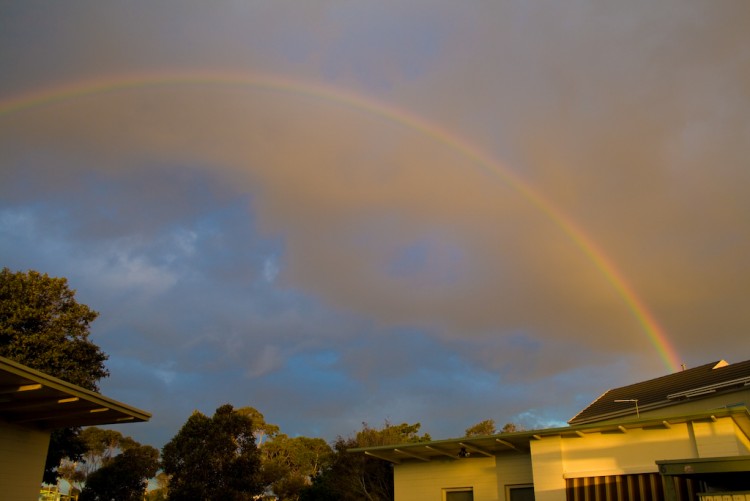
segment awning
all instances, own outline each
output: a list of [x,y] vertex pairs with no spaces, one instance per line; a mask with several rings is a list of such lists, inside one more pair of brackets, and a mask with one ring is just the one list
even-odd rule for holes
[[150,413],[127,405],[94,392],[64,381],[0,356],[0,421],[35,427],[41,429],[51,429],[78,426],[100,425],[127,422],[142,422],[150,419]]
[[403,461],[428,461],[447,458],[458,459],[492,457],[501,453],[529,453],[531,441],[555,436],[574,439],[584,437],[589,434],[608,433],[626,434],[632,429],[665,429],[679,423],[705,421],[713,421],[722,417],[731,417],[746,436],[750,439],[750,413],[745,407],[740,408],[718,409],[684,416],[672,416],[665,418],[638,419],[602,424],[591,424],[496,434],[487,436],[476,436],[433,441],[364,447],[348,449],[349,453],[360,453],[397,464]]
[[659,471],[662,475],[669,476],[697,475],[721,473],[746,472],[750,472],[750,456],[732,456],[730,457],[696,458],[676,460],[664,460],[656,461]]

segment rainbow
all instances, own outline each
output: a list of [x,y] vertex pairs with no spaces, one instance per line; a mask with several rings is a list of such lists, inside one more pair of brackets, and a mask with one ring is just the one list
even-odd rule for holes
[[663,329],[615,265],[587,234],[558,208],[536,191],[514,172],[496,161],[465,139],[412,113],[343,90],[268,76],[251,76],[239,73],[208,71],[153,73],[137,75],[112,75],[39,90],[0,100],[0,117],[31,109],[93,95],[99,95],[146,87],[185,85],[217,85],[246,87],[319,99],[366,112],[409,128],[446,145],[477,165],[495,175],[556,224],[585,255],[594,265],[615,290],[636,319],[667,369],[675,373],[680,365],[679,357]]

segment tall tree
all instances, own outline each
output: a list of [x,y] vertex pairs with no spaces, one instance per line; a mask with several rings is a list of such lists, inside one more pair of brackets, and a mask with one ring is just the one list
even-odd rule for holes
[[271,440],[279,433],[280,429],[278,425],[266,422],[264,415],[256,409],[248,406],[236,409],[236,412],[247,416],[252,420],[257,447],[261,447],[266,440]]
[[487,419],[476,424],[470,427],[465,430],[465,437],[487,435],[492,435],[496,433],[496,425],[494,419]]
[[156,488],[147,492],[146,495],[146,501],[165,501],[168,499],[169,477],[167,474],[162,471],[157,474],[154,480],[155,480]]
[[[0,270],[0,355],[38,370],[93,391],[98,391],[97,381],[109,374],[104,364],[108,356],[89,339],[90,325],[97,317],[98,313],[75,300],[75,290],[69,289],[66,278],[56,278],[31,270],[27,272],[12,272],[7,268]],[[68,428],[54,431],[51,436],[43,480],[47,483],[57,483],[56,469],[63,458],[78,460],[86,448],[77,437],[79,428]]]
[[523,431],[524,429],[523,427],[509,422],[504,425],[501,431],[504,433],[507,433]]
[[353,448],[430,441],[430,434],[419,435],[421,423],[394,425],[387,421],[382,428],[374,428],[363,422],[363,428],[352,437],[345,438],[339,437],[334,444],[334,454],[331,466],[314,479],[312,485],[301,492],[300,501],[316,501],[320,500],[335,501],[390,501],[394,499],[393,471],[389,463],[360,454],[352,454],[347,451]]
[[143,501],[149,479],[155,476],[159,467],[159,451],[151,446],[138,444],[134,442],[131,446],[105,463],[101,468],[89,475],[84,488],[79,497],[80,501]]
[[279,434],[270,441],[264,444],[261,450],[264,483],[269,486],[275,495],[282,501],[297,501],[302,490],[311,484],[312,480],[324,469],[328,467],[331,461],[333,452],[331,448],[324,440],[319,438],[297,437],[291,438],[284,434]]
[[67,481],[73,487],[80,491],[83,485],[89,483],[88,479],[100,469],[107,466],[121,454],[133,448],[142,447],[139,443],[130,437],[124,435],[119,431],[92,426],[86,428],[79,434],[79,438],[84,444],[86,449],[82,456],[82,461],[63,460],[58,468],[58,475]]
[[164,446],[162,465],[164,471],[171,476],[169,487],[169,499],[174,501],[191,500],[249,500],[263,492],[263,487],[260,475],[260,458],[255,442],[253,424],[251,418],[234,410],[231,405],[227,404],[218,408],[212,418],[197,411],[194,412],[172,440]]
[[98,380],[109,375],[104,363],[108,357],[89,339],[90,325],[97,317],[98,313],[75,300],[75,290],[68,288],[67,279],[51,277],[32,270],[25,272],[12,272],[6,267],[0,273],[0,355],[69,382],[93,391],[98,391]]

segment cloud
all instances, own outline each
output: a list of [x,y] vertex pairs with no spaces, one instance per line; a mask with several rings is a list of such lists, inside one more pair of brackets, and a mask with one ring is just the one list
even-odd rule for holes
[[[641,2],[605,6],[582,0],[564,4],[508,2],[457,7],[451,2],[221,4],[208,10],[200,3],[145,5],[104,6],[83,2],[50,7],[44,16],[31,15],[34,5],[16,4],[5,12],[0,54],[0,96],[101,78],[198,69],[219,74],[276,75],[280,81],[338,89],[422,118],[431,131],[333,95],[199,79],[84,95],[0,115],[0,249],[7,264],[68,276],[83,298],[102,313],[94,333],[123,372],[142,366],[177,403],[170,419],[194,405],[247,404],[300,428],[334,434],[347,432],[301,421],[332,419],[356,427],[362,421],[418,419],[457,433],[481,419],[550,423],[565,419],[604,389],[665,372],[655,346],[618,290],[619,284],[559,225],[562,217],[596,246],[658,320],[683,361],[691,365],[734,355],[750,320],[743,302],[748,293],[748,148],[750,92],[745,2],[724,2],[721,7]],[[530,186],[526,194],[507,182],[509,172]],[[158,398],[133,395],[136,400],[166,411]],[[552,213],[541,210],[535,196],[550,202]],[[493,159],[493,165],[479,164],[475,152]],[[243,383],[228,389],[225,377]],[[446,395],[457,404],[443,409]]]

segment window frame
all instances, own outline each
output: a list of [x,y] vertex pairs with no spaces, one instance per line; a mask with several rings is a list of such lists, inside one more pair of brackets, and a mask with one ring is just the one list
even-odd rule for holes
[[524,489],[529,488],[534,489],[534,483],[525,483],[521,484],[505,484],[505,501],[511,501],[511,491],[515,489]]
[[461,487],[451,487],[442,489],[442,501],[448,501],[448,493],[471,493],[473,498],[474,491],[472,486],[463,486]]

